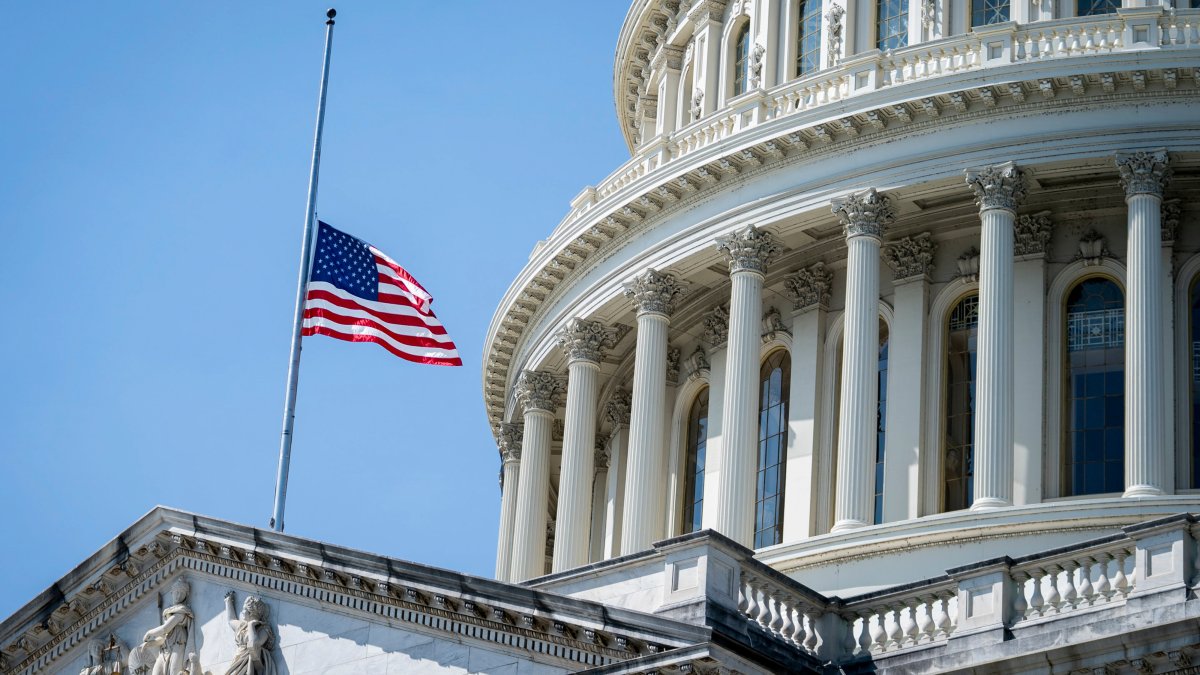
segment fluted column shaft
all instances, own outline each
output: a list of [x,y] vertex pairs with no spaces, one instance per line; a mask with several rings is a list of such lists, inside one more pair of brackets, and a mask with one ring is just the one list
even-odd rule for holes
[[626,287],[625,295],[631,299],[637,312],[637,329],[632,399],[621,540],[622,555],[649,549],[654,541],[663,536],[666,491],[663,487],[666,464],[662,428],[665,411],[665,399],[669,317],[674,312],[675,300],[686,292],[684,286],[671,275],[651,269],[638,276]]
[[662,516],[664,450],[662,443],[661,423],[665,405],[666,365],[669,319],[665,314],[649,312],[638,314],[632,403],[623,518],[621,551],[623,555],[649,549],[654,541],[662,537]]
[[872,524],[873,473],[875,454],[878,399],[878,388],[872,385],[877,376],[879,343],[878,316],[880,239],[869,236],[853,236],[848,241],[847,280],[843,336],[843,351],[838,438],[838,461],[834,532]]
[[1024,198],[1026,191],[1023,174],[1012,162],[967,172],[967,183],[975,192],[980,209],[981,231],[979,282],[979,311],[974,429],[974,468],[972,509],[978,510],[1012,505],[1013,476],[1014,398],[1014,284],[1013,233],[1016,217],[1015,210]]
[[551,431],[553,415],[548,409],[525,409],[522,448],[523,459],[520,463],[511,567],[509,573],[509,581],[520,582],[544,574],[544,561],[546,541],[547,506],[549,495],[549,474]]
[[515,525],[516,506],[519,487],[520,451],[520,427],[515,424],[504,424],[501,433],[502,457],[502,490],[499,531],[497,548],[496,579],[502,581],[508,581],[511,562]]
[[724,464],[718,474],[719,483],[714,525],[716,530],[747,547],[754,547],[754,515],[756,492],[759,391],[758,381],[761,340],[762,292],[767,262],[781,250],[770,234],[749,227],[718,240],[717,247],[727,258],[732,284],[729,314],[725,390],[722,402],[722,417],[726,442],[723,454]]
[[1171,176],[1165,150],[1117,155],[1117,164],[1126,193],[1128,232],[1128,265],[1126,289],[1125,352],[1125,497],[1133,497],[1163,494],[1169,490],[1166,484],[1167,467],[1170,457],[1164,442],[1163,333],[1163,299],[1161,237],[1161,208],[1163,192]]
[[1012,505],[1014,377],[1013,228],[1016,213],[1005,209],[991,208],[981,211],[982,226],[980,251],[979,302],[975,419],[974,474],[974,499],[971,508],[976,510]]
[[599,367],[598,362],[582,359],[572,359],[569,364],[562,461],[560,472],[556,529],[552,570],[555,572],[580,566],[589,563],[588,547],[590,532],[590,515],[593,483],[597,395]]
[[847,280],[844,319],[836,489],[833,531],[843,531],[870,525],[873,521],[873,497],[878,405],[878,376],[879,320],[878,316],[880,248],[883,229],[892,217],[887,197],[870,190],[834,203],[834,210],[842,217],[847,238]]

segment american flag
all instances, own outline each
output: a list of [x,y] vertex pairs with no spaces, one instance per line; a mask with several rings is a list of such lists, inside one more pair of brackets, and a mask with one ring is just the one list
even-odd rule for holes
[[353,342],[373,342],[404,359],[425,364],[456,366],[463,365],[454,344],[430,308],[433,298],[410,274],[376,248],[323,222],[319,222],[316,250],[307,286],[302,328],[303,336],[319,334]]

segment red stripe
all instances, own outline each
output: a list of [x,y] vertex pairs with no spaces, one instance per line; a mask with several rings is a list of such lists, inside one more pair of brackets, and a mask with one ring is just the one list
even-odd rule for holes
[[442,349],[447,350],[456,349],[453,343],[439,342],[431,338],[416,336],[408,336],[397,333],[387,326],[368,319],[344,316],[322,308],[306,308],[302,318],[322,318],[338,324],[348,326],[359,325],[374,328],[386,334],[401,343],[413,347]]
[[399,276],[423,291],[428,295],[428,291],[411,276],[406,270],[377,254],[373,254],[377,263],[389,268]]
[[[443,335],[447,334],[443,326],[437,325],[430,325],[419,317],[381,312],[355,302],[340,297],[328,291],[317,289],[309,289],[306,299],[317,299],[324,300],[339,307],[362,310],[378,318],[382,321],[395,325],[414,326],[428,329],[432,334]],[[407,298],[381,294],[378,302],[408,306],[419,312],[420,310],[412,305]],[[432,313],[425,314],[436,320]]]
[[448,359],[444,358],[416,356],[399,350],[381,339],[370,335],[349,334],[341,333],[327,327],[306,327],[302,329],[302,335],[309,336],[319,334],[346,341],[357,342],[372,342],[381,346],[400,358],[413,362],[433,365],[452,366],[462,366],[461,359],[457,358]]

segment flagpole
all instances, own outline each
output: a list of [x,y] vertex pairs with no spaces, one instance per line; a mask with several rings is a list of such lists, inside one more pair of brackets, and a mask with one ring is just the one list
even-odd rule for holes
[[284,531],[284,513],[292,443],[301,349],[301,335],[306,288],[311,265],[316,202],[323,126],[325,110],[333,28],[336,11],[332,8],[327,11],[326,36],[308,193],[291,343],[284,411],[273,514],[269,525],[276,531]]

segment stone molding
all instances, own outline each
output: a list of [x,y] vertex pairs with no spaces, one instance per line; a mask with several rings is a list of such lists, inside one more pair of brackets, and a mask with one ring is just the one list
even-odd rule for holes
[[1127,198],[1141,194],[1153,195],[1161,198],[1172,177],[1172,170],[1169,164],[1169,158],[1165,147],[1150,151],[1139,151],[1132,153],[1116,153],[1115,160],[1121,183]]
[[715,242],[716,249],[722,254],[726,261],[731,275],[741,272],[750,272],[765,276],[769,262],[783,252],[783,248],[770,233],[753,226],[748,226],[740,231],[720,237]]
[[677,347],[672,347],[668,349],[666,361],[666,381],[671,384],[677,383],[680,370],[681,350]]
[[1024,174],[1012,161],[1001,164],[989,166],[979,170],[969,170],[965,172],[966,181],[975,194],[977,203],[981,210],[1002,209],[1015,212],[1027,195],[1027,186]]
[[594,468],[597,470],[606,470],[609,468],[611,455],[607,447],[607,439],[601,436],[597,436],[595,443],[594,460]]
[[974,282],[978,281],[979,275],[981,253],[978,247],[971,246],[955,260],[959,277],[969,282]]
[[929,231],[912,236],[906,237],[883,246],[882,254],[885,261],[894,272],[894,280],[898,282],[910,280],[927,278],[933,269],[934,263],[934,255],[937,249],[937,245]]
[[814,306],[827,307],[830,300],[833,280],[833,272],[827,271],[824,262],[818,262],[799,270],[784,278],[784,292],[793,302],[793,310],[800,310]]
[[1016,220],[1014,226],[1014,256],[1019,256],[1045,255],[1047,245],[1052,237],[1053,231],[1053,224],[1049,216],[1049,211],[1036,214],[1019,216]]
[[729,309],[724,305],[718,305],[705,316],[702,321],[703,329],[701,340],[712,349],[718,349],[726,344],[728,337]]
[[1175,243],[1182,214],[1182,205],[1180,199],[1171,199],[1162,201],[1161,212],[1161,226],[1162,230],[1161,235],[1162,240],[1165,245]]
[[519,403],[526,412],[533,410],[539,410],[553,413],[560,403],[565,389],[565,385],[561,377],[547,372],[526,370],[521,373],[516,384],[516,395]]
[[523,424],[519,423],[502,423],[498,438],[499,447],[503,463],[514,462],[519,462],[521,458],[523,431]]
[[696,378],[705,376],[710,370],[711,366],[706,353],[702,346],[698,345],[692,353],[687,359],[689,380]]
[[631,418],[632,400],[632,395],[628,390],[622,389],[616,389],[605,406],[605,417],[614,427],[619,426],[628,426]]
[[557,333],[557,345],[568,355],[568,361],[585,361],[598,364],[604,357],[606,350],[615,346],[620,333],[616,327],[609,327],[599,321],[577,318],[573,318]]
[[680,280],[670,273],[661,273],[654,269],[649,269],[634,278],[625,288],[623,295],[631,300],[638,315],[654,313],[669,316],[674,313],[677,301],[688,293],[687,283]]
[[881,239],[885,230],[894,220],[894,214],[889,196],[870,188],[862,192],[856,193],[832,200],[832,212],[839,217],[844,228],[844,233],[847,239],[858,236],[864,236]]
[[764,343],[770,342],[776,340],[782,335],[791,336],[791,332],[784,322],[781,313],[777,307],[772,306],[767,309],[762,318],[762,332],[761,336]]

